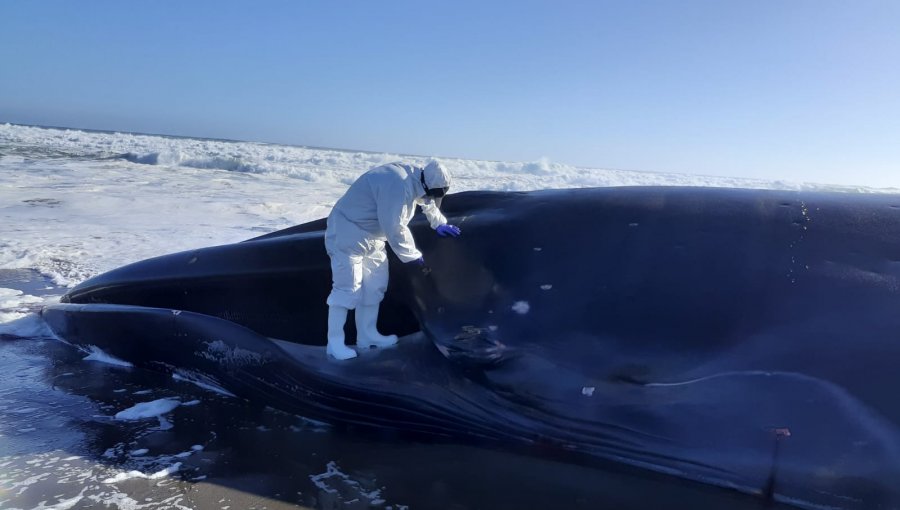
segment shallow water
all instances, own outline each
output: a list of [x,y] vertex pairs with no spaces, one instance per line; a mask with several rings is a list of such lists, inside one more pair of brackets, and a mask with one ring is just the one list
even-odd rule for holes
[[[360,434],[353,430],[340,430],[214,392],[162,374],[83,359],[87,354],[54,338],[39,334],[25,338],[5,336],[0,345],[0,508],[42,509],[105,508],[134,509],[279,509],[294,508],[341,509],[614,508],[765,508],[760,499],[683,482],[672,478],[612,468],[592,468],[535,457],[454,444],[431,444]],[[115,414],[138,403],[176,398],[181,404],[167,414],[135,421],[115,420]],[[0,276],[0,286],[35,293],[48,293],[47,282],[33,273],[4,271]],[[34,314],[20,321],[38,321]]]

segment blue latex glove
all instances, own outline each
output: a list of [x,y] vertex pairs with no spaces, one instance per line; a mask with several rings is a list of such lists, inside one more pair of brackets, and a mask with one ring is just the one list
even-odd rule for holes
[[448,224],[444,224],[439,226],[435,229],[437,234],[442,237],[453,236],[451,237],[456,237],[461,234],[461,230],[456,226]]

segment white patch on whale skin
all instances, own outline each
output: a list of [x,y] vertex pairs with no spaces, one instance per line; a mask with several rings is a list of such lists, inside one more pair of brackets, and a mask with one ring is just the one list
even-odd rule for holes
[[530,304],[526,301],[517,301],[511,306],[512,310],[519,314],[523,315],[527,314],[530,310]]
[[[175,380],[188,382],[207,390],[229,397],[235,397],[235,395],[227,390],[212,376],[191,370],[182,368],[173,370],[172,376]],[[194,405],[190,403],[186,405]]]
[[263,358],[260,354],[244,349],[237,347],[231,347],[221,340],[217,340],[212,342],[206,342],[207,350],[196,353],[199,356],[218,363],[237,366],[258,365],[263,363]]

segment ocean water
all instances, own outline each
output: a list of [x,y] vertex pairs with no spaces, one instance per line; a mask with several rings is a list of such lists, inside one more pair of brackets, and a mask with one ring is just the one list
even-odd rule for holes
[[[241,401],[214,387],[136,369],[96,352],[84,352],[51,336],[35,313],[84,279],[134,261],[183,250],[238,241],[324,216],[354,178],[372,166],[401,159],[423,162],[425,157],[226,141],[40,128],[0,124],[0,508],[34,509],[107,508],[133,509],[198,508],[391,508],[761,508],[761,503],[748,497],[648,474],[574,465],[556,460],[451,444],[412,443],[398,438],[364,436]],[[810,184],[580,168],[551,162],[501,162],[442,159],[454,175],[453,192],[480,189],[503,190],[636,185],[713,186],[874,193],[899,191]]]

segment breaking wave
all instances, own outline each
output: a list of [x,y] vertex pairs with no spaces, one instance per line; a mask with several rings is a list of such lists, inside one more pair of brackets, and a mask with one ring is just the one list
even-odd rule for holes
[[174,166],[202,169],[216,169],[230,171],[250,173],[263,173],[271,170],[252,163],[248,163],[237,157],[223,157],[217,156],[202,158],[193,157],[179,152],[172,153],[160,152],[153,152],[145,154],[125,153],[118,157],[133,163],[153,165]]

